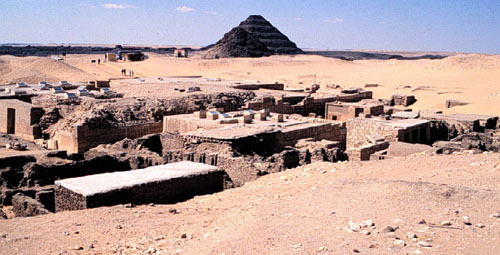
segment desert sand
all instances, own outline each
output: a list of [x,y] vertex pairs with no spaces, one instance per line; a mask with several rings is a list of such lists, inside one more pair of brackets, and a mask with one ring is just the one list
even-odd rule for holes
[[[498,254],[500,247],[500,215],[495,214],[500,210],[500,189],[497,181],[500,170],[498,153],[471,155],[416,155],[403,158],[379,161],[331,163],[321,162],[262,177],[241,187],[206,196],[198,196],[188,201],[172,205],[143,205],[130,208],[121,205],[26,218],[17,218],[0,222],[0,254],[357,254]],[[370,226],[357,225],[364,221]]]
[[[418,101],[410,107],[415,111],[431,109],[452,113],[456,112],[500,115],[500,55],[458,54],[439,60],[364,60],[348,61],[313,55],[275,56],[252,59],[248,58],[205,60],[196,56],[185,59],[180,59],[164,55],[148,54],[148,59],[141,62],[111,63],[96,65],[90,63],[91,59],[104,58],[100,55],[68,55],[64,61],[53,60],[47,57],[24,57],[0,56],[0,84],[22,81],[27,82],[37,82],[43,80],[54,82],[61,80],[67,80],[72,82],[119,77],[122,68],[134,70],[135,76],[142,77],[180,75],[201,75],[214,78],[258,80],[264,82],[281,82],[290,87],[303,87],[312,85],[316,74],[316,81],[325,90],[327,84],[336,84],[346,87],[362,87],[368,83],[377,83],[379,87],[369,89],[374,90],[374,98],[389,98],[396,93],[415,95]],[[468,105],[445,109],[445,102],[448,98],[468,102]]]
[[[237,188],[210,195],[202,196],[174,205],[115,206],[0,221],[0,254],[354,254],[498,254],[500,250],[500,186],[498,182],[500,159],[497,153],[472,154],[463,153],[456,155],[416,155],[388,160],[364,162],[316,163],[276,174],[271,174]],[[253,59],[248,58],[205,60],[195,56],[185,59],[179,59],[164,55],[148,54],[149,58],[141,62],[91,64],[90,60],[104,57],[100,55],[68,55],[63,62],[44,57],[24,57],[0,56],[0,84],[22,81],[32,83],[44,80],[51,82],[66,80],[72,82],[121,77],[120,72],[122,68],[134,70],[136,77],[180,75],[200,75],[213,78],[255,80],[266,82],[282,82],[288,87],[309,87],[315,80],[323,87],[319,90],[327,93],[326,84],[336,84],[346,87],[362,87],[369,82],[381,85],[370,89],[374,91],[374,98],[390,98],[394,93],[414,94],[418,101],[410,107],[415,111],[431,109],[451,113],[456,112],[500,115],[500,55],[459,54],[440,60],[367,60],[347,61],[311,55],[275,56]],[[446,99],[462,100],[471,104],[445,109]],[[374,226],[359,226],[364,220]]]

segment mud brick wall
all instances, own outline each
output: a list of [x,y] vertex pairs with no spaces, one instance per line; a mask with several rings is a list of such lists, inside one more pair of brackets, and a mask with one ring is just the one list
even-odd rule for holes
[[383,123],[375,121],[372,119],[359,118],[355,118],[348,121],[346,125],[347,129],[347,137],[346,144],[347,148],[354,147],[364,144],[367,140],[366,136],[371,135],[376,133],[384,137],[386,141],[399,141],[401,135],[402,137],[402,132],[399,130],[383,124]]
[[156,203],[172,203],[184,200],[197,195],[219,192],[223,190],[224,171],[220,170],[199,174],[191,174],[179,177],[129,186],[103,193],[99,193],[87,196],[78,193],[56,183],[55,190],[55,202],[56,212],[71,210],[76,210],[129,203],[137,204]]
[[32,104],[18,100],[9,99],[7,100],[0,100],[0,132],[7,133],[8,121],[8,108],[15,110],[15,127],[14,134],[19,137],[28,140],[33,140],[41,137],[41,129],[35,126],[39,121],[43,114],[43,109],[39,107],[34,107]]
[[154,122],[152,123],[146,123],[137,125],[102,129],[91,129],[86,125],[81,125],[75,126],[71,132],[59,131],[56,134],[54,139],[57,141],[57,149],[61,150],[65,150],[69,153],[82,153],[100,144],[112,143],[126,138],[134,139],[140,137],[150,134],[157,133],[161,133],[163,128],[163,122]]

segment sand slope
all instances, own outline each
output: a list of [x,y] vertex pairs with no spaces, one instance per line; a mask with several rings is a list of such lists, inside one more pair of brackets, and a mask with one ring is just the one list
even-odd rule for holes
[[[500,187],[497,180],[500,174],[499,154],[471,155],[411,156],[407,158],[370,162],[329,163],[323,162],[263,177],[242,187],[211,195],[196,197],[191,200],[173,205],[146,205],[130,208],[118,206],[27,218],[17,218],[0,222],[0,231],[7,236],[0,239],[0,254],[115,254],[198,254],[350,254],[356,251],[366,254],[498,254],[500,247],[500,218],[489,217],[500,210]],[[362,228],[360,232],[347,231],[351,220],[356,223],[366,220],[372,220],[375,226]],[[416,244],[421,240],[432,246],[426,249]],[[398,227],[394,233],[386,233],[387,226]],[[468,226],[463,223],[463,216],[469,217],[472,225]],[[441,227],[441,221],[450,221],[451,227]],[[417,234],[415,241],[408,237],[407,231]],[[393,242],[399,238],[407,245],[401,246]],[[370,231],[369,235],[361,234],[362,230]],[[178,213],[172,213],[171,208],[175,208]],[[475,224],[483,224],[482,229]]]

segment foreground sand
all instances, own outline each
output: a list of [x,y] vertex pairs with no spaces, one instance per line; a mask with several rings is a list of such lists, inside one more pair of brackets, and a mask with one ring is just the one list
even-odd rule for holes
[[[132,208],[117,206],[28,218],[17,218],[0,222],[0,232],[7,235],[0,239],[0,254],[249,254],[349,254],[353,253],[378,254],[497,254],[500,249],[500,219],[489,216],[500,211],[500,187],[498,180],[500,173],[500,159],[498,154],[440,156],[419,155],[406,158],[373,162],[317,163],[285,172],[265,176],[242,187],[211,195],[201,196],[185,202],[173,205],[145,205]],[[351,232],[347,230],[350,220],[357,222],[372,220],[375,226],[362,228],[360,232]],[[389,233],[385,230],[388,226],[399,227],[395,232]],[[463,223],[463,216],[469,217],[472,225],[468,226]],[[425,248],[416,244],[421,240],[432,246]],[[416,240],[409,238],[407,232],[416,233]],[[441,227],[442,221],[449,221],[452,226]],[[404,242],[405,246],[398,245],[398,238]],[[369,235],[362,234],[362,230],[370,231]]]
[[[92,65],[89,61],[103,56],[99,55],[69,55],[65,61],[57,61],[49,58],[31,57],[22,58],[9,56],[0,56],[0,84],[19,81],[34,82],[45,80],[56,82],[60,80],[83,81],[94,78],[103,79],[119,77],[122,68],[134,70],[136,76],[142,77],[176,75],[202,75],[206,77],[217,77],[225,79],[248,79],[269,82],[282,82],[291,87],[299,87],[313,84],[315,74],[317,82],[325,88],[325,84],[338,84],[344,87],[362,87],[368,83],[379,83],[382,87],[372,88],[375,98],[388,98],[395,93],[415,94],[419,102],[410,107],[415,111],[426,109],[444,110],[448,112],[458,112],[500,115],[500,55],[459,54],[440,60],[370,60],[348,61],[309,55],[287,56],[276,56],[254,59],[233,59],[205,60],[197,58],[179,59],[164,55],[148,54],[149,60],[133,63],[110,63],[102,65]],[[456,99],[471,103],[470,104],[445,110],[444,107],[446,99]]]

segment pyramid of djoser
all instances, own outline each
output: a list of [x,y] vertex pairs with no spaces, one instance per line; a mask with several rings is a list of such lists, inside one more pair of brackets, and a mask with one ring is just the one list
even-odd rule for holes
[[238,26],[234,28],[229,32],[224,35],[224,37],[211,47],[204,53],[204,57],[208,58],[241,57],[258,57],[267,56],[275,54],[295,54],[302,53],[301,49],[297,48],[296,44],[291,41],[268,21],[261,16],[257,15],[251,15]]

